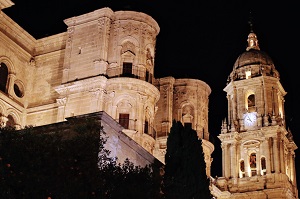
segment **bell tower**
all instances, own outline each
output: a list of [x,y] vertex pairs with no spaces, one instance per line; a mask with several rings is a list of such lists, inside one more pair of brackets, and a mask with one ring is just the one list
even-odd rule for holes
[[297,147],[293,140],[292,132],[287,129],[285,120],[284,99],[286,92],[280,82],[280,77],[279,73],[275,68],[273,61],[266,53],[260,50],[257,35],[251,30],[247,38],[248,45],[245,51],[238,57],[228,78],[227,84],[224,90],[227,94],[228,106],[228,117],[222,122],[221,133],[218,137],[221,141],[222,153],[222,177],[217,180],[216,186],[222,191],[227,192],[227,196],[219,197],[217,198],[252,198],[278,198],[283,199],[285,198],[294,199],[298,198],[298,193],[296,180],[295,157],[295,151]]

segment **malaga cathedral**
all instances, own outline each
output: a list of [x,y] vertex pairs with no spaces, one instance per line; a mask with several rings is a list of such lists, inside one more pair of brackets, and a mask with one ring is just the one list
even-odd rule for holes
[[[192,127],[203,141],[204,158],[206,163],[206,174],[211,180],[210,190],[214,197],[220,199],[242,199],[246,198],[265,199],[298,199],[295,160],[295,152],[297,148],[292,135],[286,126],[284,100],[286,92],[281,84],[278,72],[268,54],[260,50],[257,35],[251,30],[245,40],[248,44],[244,52],[237,57],[224,89],[227,97],[228,111],[227,119],[223,121],[219,136],[221,146],[215,146],[209,141],[208,118],[209,96],[211,92],[209,85],[198,79],[181,78],[177,79],[171,76],[160,78],[154,78],[154,67],[156,38],[160,31],[159,25],[150,15],[133,11],[114,11],[107,7],[84,14],[65,19],[66,31],[37,40],[1,10],[14,6],[12,0],[0,0],[0,123],[1,127],[10,126],[20,129],[29,126],[46,131],[54,126],[66,128],[80,118],[92,117],[99,119],[109,137],[106,146],[120,162],[128,158],[137,165],[155,163],[163,165],[167,139],[173,120],[181,121],[183,125]],[[222,176],[217,178],[211,176],[212,153],[216,147],[222,147]]]

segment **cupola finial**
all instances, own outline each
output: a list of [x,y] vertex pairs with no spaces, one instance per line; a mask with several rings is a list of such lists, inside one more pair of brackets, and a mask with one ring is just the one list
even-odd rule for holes
[[249,18],[248,23],[250,27],[250,32],[253,32],[253,18],[251,10],[249,13]]
[[250,10],[249,16],[249,20],[248,22],[250,26],[250,32],[248,36],[248,40],[247,38],[248,45],[246,49],[248,52],[251,48],[252,49],[260,50],[257,37],[253,30],[253,19],[251,11]]

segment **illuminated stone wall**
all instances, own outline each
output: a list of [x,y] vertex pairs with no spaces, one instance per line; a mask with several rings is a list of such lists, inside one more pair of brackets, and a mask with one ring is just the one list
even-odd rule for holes
[[[173,119],[192,123],[193,128],[197,130],[199,137],[206,139],[204,150],[206,154],[205,158],[208,166],[208,175],[210,175],[210,156],[213,150],[213,145],[209,142],[208,121],[208,97],[211,91],[208,85],[200,80],[192,79],[175,79],[171,77],[162,78],[156,80],[154,76],[154,68],[156,37],[159,33],[160,29],[157,23],[152,17],[140,12],[128,11],[113,11],[109,8],[102,8],[86,14],[65,19],[66,32],[39,39],[35,39],[5,14],[0,11],[1,17],[0,41],[4,44],[0,46],[0,62],[5,64],[8,69],[8,78],[7,91],[0,91],[0,102],[1,126],[12,125],[21,128],[27,125],[40,126],[66,121],[66,118],[104,111],[115,121],[119,122],[121,114],[128,114],[128,127],[121,129],[124,133],[163,163],[167,136]],[[18,96],[14,88],[16,84],[20,90],[21,95]],[[129,63],[130,74],[125,70]]]

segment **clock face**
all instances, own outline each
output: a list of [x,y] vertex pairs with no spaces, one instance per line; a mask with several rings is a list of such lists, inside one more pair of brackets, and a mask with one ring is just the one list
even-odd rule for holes
[[250,113],[245,114],[244,118],[244,122],[245,126],[255,126],[256,124],[256,119],[257,121],[256,114],[255,112],[252,112]]

